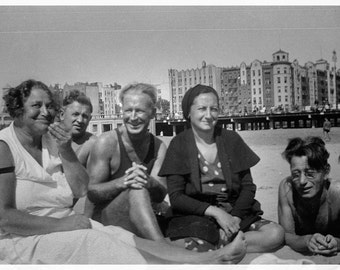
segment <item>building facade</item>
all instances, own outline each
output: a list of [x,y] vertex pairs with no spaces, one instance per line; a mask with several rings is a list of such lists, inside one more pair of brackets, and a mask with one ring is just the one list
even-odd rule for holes
[[198,84],[207,85],[213,87],[218,93],[221,98],[221,68],[217,67],[213,65],[207,65],[203,60],[201,68],[183,70],[169,69],[168,72],[169,81],[170,101],[170,113],[172,117],[178,118],[182,118],[182,112],[181,103],[184,95],[187,90],[194,86]]

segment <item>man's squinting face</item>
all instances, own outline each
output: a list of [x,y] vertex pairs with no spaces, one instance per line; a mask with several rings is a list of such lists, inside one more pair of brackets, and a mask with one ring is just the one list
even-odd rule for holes
[[325,180],[327,177],[327,172],[317,171],[311,168],[308,164],[308,160],[306,156],[293,156],[290,163],[291,175],[292,182],[295,189],[302,198],[311,198],[318,194],[319,191],[323,189]]
[[90,106],[74,101],[74,102],[68,105],[63,109],[61,114],[60,117],[61,121],[62,121],[68,130],[69,128],[72,132],[72,136],[76,136],[75,137],[84,135],[91,119],[91,111]]
[[137,90],[128,90],[125,94],[123,100],[122,108],[123,112],[123,119],[128,133],[134,135],[139,134],[145,132],[148,128],[150,120],[155,117],[155,109],[153,105],[152,101],[149,95],[142,93]]

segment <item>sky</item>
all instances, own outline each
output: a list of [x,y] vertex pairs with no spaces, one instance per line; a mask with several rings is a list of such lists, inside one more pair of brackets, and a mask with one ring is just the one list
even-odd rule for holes
[[336,50],[340,61],[340,6],[325,5],[309,6],[304,5],[294,6],[268,6],[264,5],[252,6],[196,6],[152,6],[148,5],[138,6],[134,5],[124,6],[118,5],[92,6],[41,6],[37,5],[25,6],[0,6],[0,87],[15,86],[24,80],[32,78],[42,81],[47,84],[72,84],[76,82],[101,82],[105,84],[117,83],[123,86],[131,82],[143,82],[161,85],[161,88],[168,89],[168,69],[172,68],[182,70],[201,67],[202,61],[220,67],[238,66],[244,61],[247,65],[256,59],[263,61],[271,61],[273,53],[281,49],[289,53],[289,61],[297,59],[301,65],[322,58],[332,63],[332,51]]

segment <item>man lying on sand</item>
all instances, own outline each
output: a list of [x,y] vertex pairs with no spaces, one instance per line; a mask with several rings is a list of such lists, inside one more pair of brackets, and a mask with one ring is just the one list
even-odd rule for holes
[[280,183],[279,190],[279,199],[278,214],[279,222],[285,230],[285,238],[286,244],[296,251],[299,252],[325,255],[329,256],[336,255],[340,248],[340,181],[335,181],[328,178],[330,170],[330,166],[328,162],[329,154],[325,147],[324,141],[318,137],[307,137],[306,139],[296,138],[290,140],[283,154],[284,158],[289,162],[290,166],[291,176],[287,177]]

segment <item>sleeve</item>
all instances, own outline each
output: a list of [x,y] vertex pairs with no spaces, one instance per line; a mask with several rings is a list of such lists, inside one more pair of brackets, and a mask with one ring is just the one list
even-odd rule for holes
[[160,170],[158,174],[160,176],[166,176],[176,174],[182,174],[180,175],[189,174],[190,172],[190,166],[188,163],[189,157],[186,151],[183,151],[183,143],[175,137],[170,143],[170,144],[167,150],[166,155],[163,162]]
[[167,183],[170,202],[172,209],[176,212],[183,214],[204,215],[205,210],[210,206],[210,203],[202,202],[191,197],[185,194],[185,184],[186,186],[185,176],[181,175],[171,175],[167,177]]
[[174,212],[183,214],[187,214],[204,215],[204,213],[209,204],[195,199],[186,193],[188,189],[187,185],[191,185],[190,180],[191,175],[190,158],[190,151],[188,150],[188,146],[184,137],[180,134],[174,138],[171,142],[169,146],[159,174],[159,176],[167,176],[167,187],[171,206]]
[[233,173],[239,173],[245,171],[254,166],[261,160],[244,141],[240,135],[232,131],[228,131],[229,135],[225,141],[226,145],[226,150],[231,158],[231,168]]
[[250,169],[245,170],[239,173],[239,179],[241,187],[240,188],[240,192],[238,197],[235,202],[234,206],[231,212],[232,216],[237,216],[243,219],[243,217],[251,213],[252,209],[255,199],[256,186],[253,182],[251,174]]

